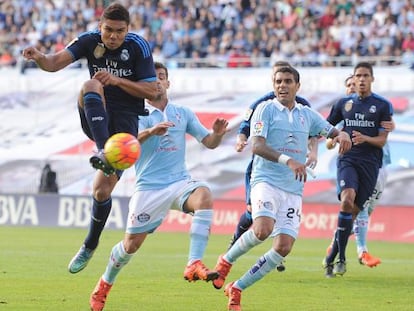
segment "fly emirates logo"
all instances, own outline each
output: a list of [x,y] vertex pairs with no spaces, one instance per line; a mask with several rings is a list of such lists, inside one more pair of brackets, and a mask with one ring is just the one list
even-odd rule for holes
[[355,119],[345,119],[345,122],[346,126],[351,127],[359,127],[370,128],[375,127],[375,121],[365,120],[365,115],[360,113],[355,113],[354,118]]
[[133,74],[131,69],[122,68],[118,68],[118,63],[117,61],[109,60],[105,60],[105,66],[101,67],[97,65],[93,65],[93,69],[95,73],[101,71],[106,71],[111,74],[118,77],[123,78],[131,76]]

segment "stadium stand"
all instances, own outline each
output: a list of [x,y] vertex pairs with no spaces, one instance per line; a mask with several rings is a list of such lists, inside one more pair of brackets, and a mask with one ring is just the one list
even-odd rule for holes
[[[132,21],[130,29],[150,41],[156,60],[166,61],[169,67],[228,67],[267,66],[276,60],[285,59],[298,66],[347,66],[364,57],[380,65],[394,65],[405,64],[410,67],[414,62],[414,5],[410,0],[371,1],[323,0],[282,1],[262,0],[205,0],[201,1],[181,0],[121,0],[129,9]],[[20,56],[22,48],[30,44],[37,44],[45,52],[62,49],[80,32],[95,29],[104,6],[113,1],[103,0],[28,0],[24,1],[0,1],[0,66],[20,66],[22,72],[34,64],[23,62]]]

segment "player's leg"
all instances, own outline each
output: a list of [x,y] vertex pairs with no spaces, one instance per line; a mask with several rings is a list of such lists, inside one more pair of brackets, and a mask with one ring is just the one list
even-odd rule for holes
[[90,304],[91,310],[103,310],[107,297],[114,283],[117,276],[121,270],[130,260],[143,243],[148,233],[145,233],[131,234],[126,233],[123,241],[121,241],[112,248],[106,269],[104,273],[96,285],[90,297]]
[[[259,258],[255,264],[240,278],[226,287],[225,293],[229,298],[228,306],[229,310],[241,308],[240,304],[241,300],[241,292],[256,283],[278,266],[290,252],[297,237],[299,231],[302,200],[300,196],[291,194],[284,193],[280,190],[276,190],[276,195],[285,198],[281,200],[275,197],[273,201],[267,201],[273,203],[272,212],[273,216],[266,217],[266,213],[257,218],[262,213],[258,211],[257,212],[253,204],[253,212],[254,218],[253,229],[248,231],[254,231],[256,236],[261,240],[264,240],[273,233],[275,236],[273,240],[272,248]],[[285,221],[289,218],[290,222]]]
[[86,134],[96,143],[97,153],[90,158],[91,165],[95,168],[103,171],[107,175],[114,174],[115,170],[107,163],[103,151],[105,143],[109,137],[109,122],[107,113],[105,107],[105,101],[103,87],[99,81],[95,79],[90,79],[84,83],[79,97],[78,104],[82,126],[83,129],[87,128],[88,133]]
[[190,282],[199,280],[210,281],[218,277],[218,273],[207,268],[202,261],[208,243],[213,216],[213,201],[211,193],[206,184],[199,182],[190,181],[184,186],[184,190],[180,195],[183,202],[182,210],[187,213],[193,213],[192,223],[190,229],[190,241],[188,261],[184,273],[184,278]]
[[368,252],[367,239],[368,228],[369,222],[369,217],[374,209],[383,192],[387,178],[385,169],[381,168],[379,172],[376,185],[371,197],[368,199],[364,205],[364,209],[359,213],[355,221],[354,225],[354,229],[357,247],[358,259],[360,263],[369,267],[374,267],[381,263],[381,259],[372,255]]
[[[69,273],[78,273],[86,267],[94,252],[98,245],[99,239],[104,228],[112,206],[112,201],[111,194],[119,178],[118,175],[113,175],[105,176],[102,171],[97,171],[95,177],[93,187],[93,193],[91,215],[91,219],[87,236],[85,239],[83,244],[75,256],[73,257],[68,266]],[[118,171],[120,177],[121,173],[122,172]]]

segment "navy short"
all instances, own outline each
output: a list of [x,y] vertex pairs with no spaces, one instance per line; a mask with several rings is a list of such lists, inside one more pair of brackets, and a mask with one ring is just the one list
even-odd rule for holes
[[[109,136],[111,136],[116,133],[122,133],[120,132],[129,133],[137,137],[138,133],[138,116],[134,113],[122,111],[107,111]],[[78,109],[80,117],[81,125],[83,131],[87,137],[94,141],[94,139],[88,124],[85,113],[84,109],[78,105]]]
[[337,177],[338,197],[340,200],[340,194],[343,189],[350,188],[354,189],[356,193],[356,197],[355,202],[359,209],[363,210],[365,202],[370,198],[375,188],[381,164],[370,161],[361,161],[354,158],[350,159],[349,157],[338,157],[337,164]]

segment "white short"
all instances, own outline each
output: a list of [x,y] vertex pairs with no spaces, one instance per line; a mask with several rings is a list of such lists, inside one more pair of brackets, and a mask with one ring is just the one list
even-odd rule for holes
[[286,192],[278,188],[265,183],[258,183],[252,187],[251,191],[252,211],[252,218],[254,219],[260,216],[264,216],[272,218],[275,220],[275,226],[271,236],[273,237],[279,234],[286,234],[291,236],[296,240],[299,232],[302,207],[302,197],[298,195]]
[[385,167],[381,167],[383,168],[380,168],[375,188],[371,197],[366,201],[364,205],[364,209],[368,209],[368,214],[370,215],[374,209],[378,202],[381,197],[385,187],[387,178],[387,171]]
[[129,210],[126,228],[126,232],[131,234],[147,232],[150,233],[156,230],[168,213],[170,209],[178,210],[184,212],[183,208],[184,204],[192,192],[199,187],[210,187],[205,183],[189,179],[177,182],[163,189],[143,191],[136,191],[131,198],[129,202]]

